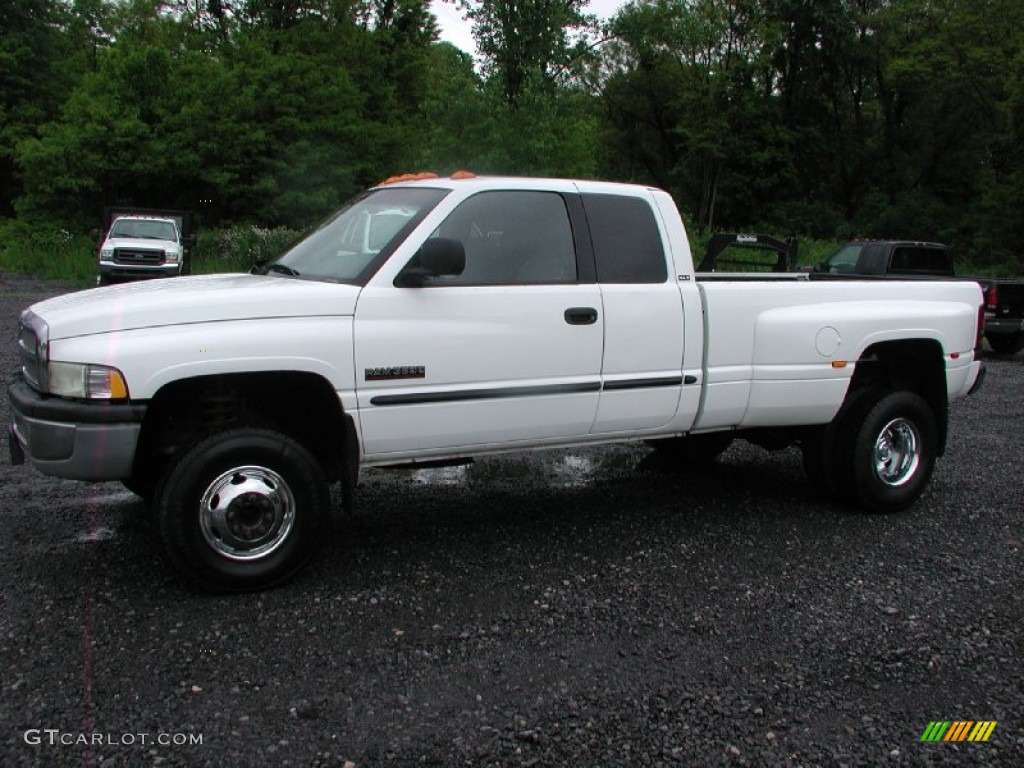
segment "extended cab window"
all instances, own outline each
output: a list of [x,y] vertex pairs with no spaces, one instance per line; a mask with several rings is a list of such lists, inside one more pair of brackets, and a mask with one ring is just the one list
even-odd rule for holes
[[653,212],[647,201],[634,197],[600,194],[586,194],[582,196],[592,238],[595,255],[598,281],[602,283],[663,283],[667,278],[667,269],[662,240]]
[[459,240],[465,248],[466,265],[462,275],[435,279],[430,283],[436,285],[572,284],[577,279],[576,258],[572,231],[564,198],[557,193],[529,191],[492,191],[480,193],[469,198],[456,208],[431,236]]

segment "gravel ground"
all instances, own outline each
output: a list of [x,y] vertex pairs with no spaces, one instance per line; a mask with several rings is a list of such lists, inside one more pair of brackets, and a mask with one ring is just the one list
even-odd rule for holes
[[[0,458],[0,671],[0,765],[381,766],[1024,765],[1024,614],[1022,610],[1024,357],[990,359],[987,383],[977,395],[954,406],[950,445],[924,498],[910,512],[871,517],[821,502],[810,493],[795,450],[769,454],[741,443],[709,470],[689,473],[634,445],[510,455],[455,469],[363,473],[356,516],[334,520],[319,558],[290,584],[264,594],[225,597],[198,595],[182,588],[163,558],[137,499],[117,485],[54,480]],[[62,292],[60,284],[0,276],[0,367],[14,370],[13,326],[18,312],[35,300]],[[919,738],[931,720],[997,720],[988,743],[922,743]],[[0,424],[9,421],[6,398],[0,404]]]

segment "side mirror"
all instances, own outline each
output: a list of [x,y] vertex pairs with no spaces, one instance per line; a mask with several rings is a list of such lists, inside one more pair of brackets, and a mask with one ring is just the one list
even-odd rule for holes
[[93,242],[98,243],[101,241],[101,236],[102,234],[100,230],[96,228],[90,229],[89,235]]
[[447,238],[430,238],[423,244],[411,262],[411,266],[406,267],[396,278],[395,285],[399,287],[422,287],[429,278],[444,276],[454,276],[462,274],[465,268],[465,250],[461,241]]
[[183,245],[188,248],[192,248],[196,245],[197,237],[196,233],[190,233],[184,237],[183,241]]

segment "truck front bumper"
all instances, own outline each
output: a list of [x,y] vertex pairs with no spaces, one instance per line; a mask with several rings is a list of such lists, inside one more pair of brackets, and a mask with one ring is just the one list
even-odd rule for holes
[[42,473],[63,478],[95,481],[124,479],[130,476],[142,423],[146,409],[144,405],[73,401],[39,394],[19,378],[8,386],[8,397],[11,408],[12,422],[9,428],[9,449],[12,464],[29,463]]
[[99,272],[102,277],[109,278],[139,279],[173,277],[181,274],[181,264],[177,262],[157,265],[133,265],[104,260],[99,262]]

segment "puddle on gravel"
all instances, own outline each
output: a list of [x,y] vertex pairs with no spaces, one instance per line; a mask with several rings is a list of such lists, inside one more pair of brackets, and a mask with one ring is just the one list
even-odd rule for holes
[[582,453],[558,451],[483,457],[472,463],[457,466],[425,468],[411,471],[410,479],[415,485],[442,487],[469,486],[485,486],[492,483],[503,484],[511,482],[519,486],[578,488],[590,486],[602,477],[612,474],[633,471],[637,465],[636,451],[613,450],[605,451],[589,449]]
[[95,543],[110,540],[116,536],[116,532],[112,529],[107,527],[101,526],[89,531],[81,532],[75,536],[76,543]]
[[595,462],[588,457],[570,454],[562,457],[560,461],[554,462],[551,467],[554,483],[557,487],[570,488],[576,488],[590,484],[595,478]]
[[136,501],[140,499],[136,495],[124,489],[123,491],[89,497],[90,503],[99,505],[114,502]]
[[471,465],[456,466],[424,469],[413,471],[412,482],[420,485],[451,486],[465,484],[467,477],[467,471]]

